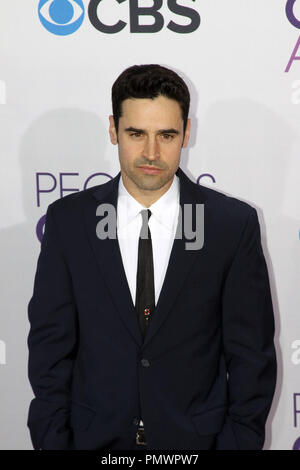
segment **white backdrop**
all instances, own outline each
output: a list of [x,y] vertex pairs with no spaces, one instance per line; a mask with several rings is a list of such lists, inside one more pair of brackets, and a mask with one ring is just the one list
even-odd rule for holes
[[[169,0],[169,6],[176,4],[194,9],[202,20],[194,32],[177,33],[168,29],[169,20],[187,27],[192,21],[170,11],[166,0],[159,11],[164,19],[164,27],[158,32],[133,32],[134,24],[129,25],[129,9],[134,17],[134,5],[152,7],[154,0],[102,0],[96,12],[104,25],[115,25],[120,19],[127,24],[121,32],[108,34],[95,29],[88,15],[89,0],[0,0],[0,147],[1,169],[0,268],[1,298],[0,337],[0,449],[32,449],[27,422],[28,406],[33,396],[27,374],[27,337],[29,330],[27,305],[32,294],[33,282],[40,245],[36,229],[50,202],[72,192],[104,182],[119,172],[118,149],[110,144],[108,133],[108,117],[111,112],[111,84],[124,69],[132,64],[157,63],[174,69],[186,80],[191,92],[192,133],[189,148],[182,151],[181,166],[191,179],[248,202],[257,209],[261,226],[262,242],[269,271],[275,313],[278,368],[277,388],[267,423],[265,449],[300,449],[300,411],[300,262],[300,122],[300,42],[300,0],[288,2],[289,20],[286,11],[287,0]],[[153,16],[140,16],[139,25],[154,24]],[[39,18],[39,6],[42,15],[47,15],[52,26]],[[43,218],[39,228],[41,234]]]

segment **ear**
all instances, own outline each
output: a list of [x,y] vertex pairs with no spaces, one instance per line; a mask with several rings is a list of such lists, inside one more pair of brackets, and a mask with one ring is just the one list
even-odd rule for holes
[[110,139],[112,144],[116,145],[118,143],[117,134],[114,121],[113,115],[110,115],[109,118],[110,125],[109,128]]
[[186,131],[185,129],[185,134],[183,142],[182,147],[187,147],[190,135],[191,122],[190,118],[188,118],[187,122]]

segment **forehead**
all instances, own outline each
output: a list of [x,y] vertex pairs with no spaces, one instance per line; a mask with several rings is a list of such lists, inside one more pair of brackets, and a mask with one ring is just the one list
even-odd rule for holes
[[162,96],[158,96],[157,98],[151,99],[139,99],[131,98],[127,99],[122,102],[122,115],[120,118],[120,125],[122,121],[124,126],[131,125],[137,127],[137,123],[141,126],[153,125],[154,123],[160,128],[175,126],[180,126],[183,122],[181,109],[179,103],[175,100]]

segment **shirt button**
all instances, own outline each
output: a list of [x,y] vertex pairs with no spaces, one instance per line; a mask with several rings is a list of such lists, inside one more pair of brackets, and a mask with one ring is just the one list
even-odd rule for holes
[[141,361],[142,366],[145,367],[149,367],[150,365],[150,363],[148,359],[144,358],[142,358]]

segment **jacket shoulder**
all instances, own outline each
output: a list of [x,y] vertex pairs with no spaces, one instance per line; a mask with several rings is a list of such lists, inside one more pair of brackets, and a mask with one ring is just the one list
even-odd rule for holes
[[195,183],[194,182],[195,190],[201,193],[204,206],[204,213],[206,222],[213,228],[214,232],[219,234],[222,240],[227,240],[229,244],[237,242],[240,238],[246,227],[250,224],[251,230],[258,226],[259,222],[256,208],[250,203],[218,190]]
[[80,209],[84,203],[92,198],[94,193],[99,190],[103,190],[105,191],[110,189],[111,185],[112,179],[100,185],[95,185],[89,188],[66,195],[56,200],[49,204],[50,209],[58,213],[64,213]]
[[211,211],[216,214],[221,218],[238,218],[242,219],[247,218],[256,211],[255,207],[250,203],[229,194],[227,194],[215,189],[194,183],[202,193],[204,197],[204,205],[206,204]]

